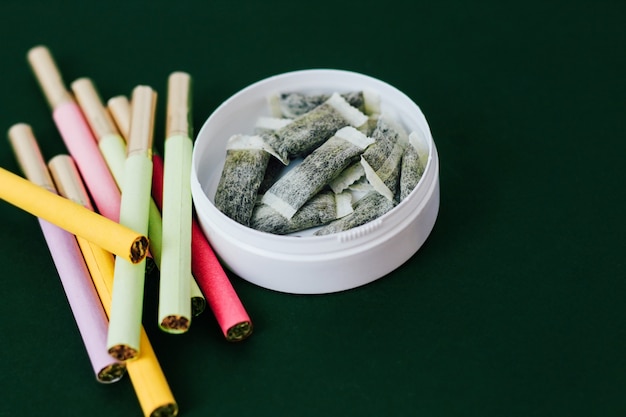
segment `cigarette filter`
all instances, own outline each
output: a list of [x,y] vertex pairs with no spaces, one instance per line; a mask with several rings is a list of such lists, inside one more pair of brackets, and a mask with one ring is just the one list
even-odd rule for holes
[[[142,326],[140,333],[140,341],[141,355],[137,359],[126,363],[127,370],[145,417],[164,416],[173,416],[177,414],[178,407],[145,331]],[[110,316],[114,271],[114,260],[112,255],[97,246],[83,240],[83,244],[80,245],[85,260],[90,270],[94,284],[106,313]],[[57,182],[60,192],[65,193],[68,198],[84,204],[86,208],[91,209],[89,199],[71,157],[60,155],[52,159],[49,164]]]
[[[145,257],[148,246],[148,240],[146,236],[87,209],[77,203],[73,202],[4,169],[0,168],[0,198],[75,235],[80,236],[98,245],[119,257],[133,263],[140,262]],[[29,147],[29,143],[34,142],[34,137],[30,126],[23,124],[16,124],[9,131],[9,137],[14,148]]]
[[[97,380],[103,383],[111,383],[120,380],[125,372],[125,366],[112,358],[106,353],[106,340],[108,321],[74,236],[70,233],[40,218],[39,223],[64,289],[67,299],[87,352]],[[22,136],[12,137],[12,143],[17,144],[14,148],[19,163],[26,176],[51,194],[55,192],[55,188],[37,144],[33,136]]]
[[128,139],[130,127],[130,115],[131,111],[130,107],[130,103],[126,96],[121,95],[110,98],[107,102],[107,108],[116,126],[122,137]]
[[44,46],[38,46],[31,49],[28,54],[28,60],[53,112],[53,118],[61,136],[68,150],[74,159],[97,208],[99,213],[112,220],[118,221],[120,206],[120,197],[118,189],[99,149],[95,139],[79,107],[65,88],[59,71],[48,49]]
[[[124,169],[124,178],[119,223],[148,234],[149,205],[152,175],[152,167],[151,152],[153,136],[154,115],[156,104],[156,93],[148,86],[137,86],[133,92],[133,103],[131,121],[131,130]],[[110,354],[120,360],[135,359],[139,354],[145,272],[145,262],[133,265],[122,259],[116,259],[115,264],[113,294],[107,345]]]
[[[195,218],[192,218],[192,270],[198,284],[202,290],[210,307],[227,341],[241,341],[251,335],[253,330],[253,324],[243,305]],[[154,155],[153,194],[158,205],[162,201],[163,175],[163,161],[158,155]]]
[[[161,268],[162,240],[162,221],[160,207],[162,207],[162,189],[157,195],[153,186],[153,197],[150,202],[149,223],[149,230],[148,235],[150,239],[151,252],[159,268]],[[127,138],[130,120],[130,104],[128,100],[125,96],[117,96],[108,100],[108,109],[118,129],[126,134],[122,133],[123,136]],[[206,300],[194,277],[190,273],[190,288],[191,308],[192,316],[198,316],[206,309]],[[122,172],[113,171],[113,174],[120,185],[123,177],[123,169]],[[159,159],[160,162],[158,174],[159,179],[163,177],[162,160]],[[153,165],[153,173],[157,172],[157,166]],[[156,202],[157,198],[159,201],[158,205]]]
[[168,92],[163,183],[163,202],[162,206],[163,226],[163,245],[159,297],[158,322],[162,330],[173,333],[181,333],[188,330],[191,320],[190,286],[191,266],[191,231],[192,207],[189,175],[191,170],[192,141],[190,137],[190,107],[191,80],[188,74],[181,72],[176,72],[170,75],[168,82]]

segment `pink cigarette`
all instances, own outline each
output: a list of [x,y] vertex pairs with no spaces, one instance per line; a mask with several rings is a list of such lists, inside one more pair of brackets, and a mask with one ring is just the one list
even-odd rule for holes
[[98,147],[97,142],[78,105],[64,86],[61,75],[48,49],[43,46],[38,46],[31,49],[28,54],[28,59],[53,113],[53,118],[63,140],[69,152],[74,159],[82,177],[99,213],[115,222],[119,220],[121,196],[115,181]]
[[[252,323],[245,309],[200,227],[194,218],[192,224],[192,272],[210,307],[213,312],[224,335],[228,341],[239,341],[248,337],[252,332]],[[153,173],[152,194],[157,205],[162,209],[163,191],[163,159],[156,153],[153,157]]]
[[[107,316],[93,283],[90,273],[74,235],[47,221],[39,218],[40,226],[52,257],[95,374],[98,382],[109,383],[119,380],[125,374],[125,366],[114,360],[108,353],[106,346],[108,327]],[[56,195],[56,189],[31,128],[24,124],[15,124],[8,132],[9,139],[18,162],[27,179],[36,185]]]
[[233,287],[196,220],[192,221],[192,270],[219,324],[226,339],[230,341],[239,341],[248,337],[252,332],[252,323]]
[[92,281],[90,274],[74,236],[60,228],[42,219],[38,219],[63,287],[95,374],[97,380],[102,383],[110,383],[118,381],[125,373],[125,366],[112,358],[108,353],[106,347],[108,320]]
[[121,201],[120,192],[90,130],[78,105],[71,100],[60,105],[53,111],[53,118],[69,152],[73,157],[99,213],[114,221],[118,221]]

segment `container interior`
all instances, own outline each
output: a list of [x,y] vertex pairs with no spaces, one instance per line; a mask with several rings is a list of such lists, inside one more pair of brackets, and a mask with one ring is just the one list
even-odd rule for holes
[[[430,160],[433,155],[434,146],[431,134],[425,119],[418,107],[412,100],[398,90],[379,80],[358,73],[336,70],[303,70],[272,77],[256,83],[242,90],[223,103],[208,119],[198,134],[194,148],[192,176],[196,177],[204,193],[204,197],[213,207],[213,199],[218,185],[225,160],[225,150],[228,139],[234,134],[252,134],[257,119],[262,116],[271,116],[271,108],[268,100],[272,95],[284,92],[298,92],[310,94],[357,91],[363,90],[380,98],[381,114],[388,115],[401,124],[407,132],[418,131],[425,137],[429,145],[429,160],[424,173],[424,178],[431,167]],[[302,239],[319,239],[325,236],[311,236],[315,229],[311,229],[290,235],[281,236],[271,235],[279,238],[288,239],[294,237]],[[397,207],[380,217],[385,218],[396,211]],[[239,225],[253,232],[267,234]],[[228,221],[234,221],[219,213]],[[365,232],[367,225],[361,226]],[[421,186],[423,179],[416,188]],[[412,198],[413,193],[406,200]]]

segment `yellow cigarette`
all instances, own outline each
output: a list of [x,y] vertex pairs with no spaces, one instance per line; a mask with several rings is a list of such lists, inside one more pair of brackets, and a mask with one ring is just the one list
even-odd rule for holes
[[[141,407],[145,416],[175,416],[178,412],[178,407],[145,331],[142,326],[140,333],[141,354],[136,360],[127,362],[127,371],[129,375]],[[79,245],[92,276],[94,284],[106,313],[110,317],[114,271],[114,260],[112,255],[90,242],[79,239]],[[79,176],[71,157],[63,154],[50,159],[49,165],[60,193],[66,197],[91,209],[89,198]]]
[[[127,155],[124,167],[124,178],[119,223],[148,234],[149,208],[152,174],[152,163],[151,154],[156,103],[156,92],[147,86],[139,86],[134,89],[130,136],[127,147]],[[107,345],[110,354],[115,358],[122,361],[136,358],[140,353],[140,332],[142,317],[143,294],[145,274],[145,261],[134,265],[117,258],[115,263],[113,295]]]
[[[137,232],[130,228],[117,223],[53,192],[4,169],[0,168],[0,197],[8,202],[73,234],[84,238],[96,244],[130,263],[136,264],[145,259],[148,246],[148,238],[143,234]],[[22,147],[31,147],[35,140],[31,127],[25,124],[16,124],[9,129],[8,135],[19,159]]]

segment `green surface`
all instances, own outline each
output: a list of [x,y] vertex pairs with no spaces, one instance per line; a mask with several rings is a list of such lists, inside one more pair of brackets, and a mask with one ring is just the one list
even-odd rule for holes
[[[161,152],[167,75],[181,69],[194,76],[194,132],[222,101],[248,84],[277,73],[306,68],[336,68],[363,72],[396,86],[420,105],[430,124],[440,156],[441,212],[433,232],[418,254],[392,274],[360,289],[324,296],[293,296],[262,289],[233,276],[233,283],[256,326],[251,338],[237,345],[226,342],[209,311],[195,321],[188,335],[164,335],[150,319],[146,326],[183,416],[626,416],[626,243],[626,200],[624,162],[626,151],[626,4],[622,1],[574,2],[469,2],[450,0],[434,2],[240,2],[170,1],[48,2],[11,0],[0,3],[0,127],[5,131],[16,122],[31,123],[47,159],[65,150],[25,57],[29,48],[42,42],[50,47],[68,83],[81,76],[91,76],[103,97],[129,93],[136,84],[149,84],[160,92],[155,142]],[[112,386],[97,385],[36,219],[3,202],[0,206],[0,257],[2,284],[0,310],[0,371],[0,416],[142,416],[128,378]],[[157,280],[146,282],[145,318],[156,317]],[[6,139],[0,142],[0,166],[19,173]]]

